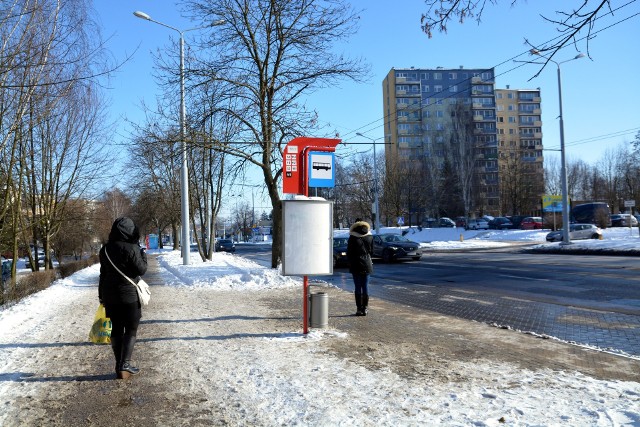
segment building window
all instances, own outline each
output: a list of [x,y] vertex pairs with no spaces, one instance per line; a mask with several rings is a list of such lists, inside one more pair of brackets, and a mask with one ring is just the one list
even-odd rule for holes
[[454,93],[458,91],[457,86],[458,85],[453,85],[449,87],[449,92],[453,92]]
[[421,79],[424,80],[428,80],[429,78],[429,74],[427,73],[421,73]]
[[436,117],[442,118],[443,116],[444,118],[444,114],[442,110],[437,110],[436,113]]
[[512,116],[509,116],[508,118],[508,122],[511,123],[516,123],[516,118]]
[[436,130],[444,130],[444,127],[442,123],[440,122],[439,121],[436,125]]
[[502,93],[498,92],[497,94],[496,92],[496,98],[498,99],[502,99]]
[[438,93],[442,92],[442,85],[435,85],[434,88],[434,92]]
[[451,79],[457,79],[457,73],[452,73],[454,72],[450,73],[449,72],[448,78]]
[[434,80],[442,80],[442,73],[437,72],[433,74],[434,78]]
[[444,104],[443,103],[443,99],[437,99],[435,102],[435,104],[440,105]]
[[514,98],[513,93],[508,93],[507,96],[508,99],[512,99]]
[[493,79],[492,73],[490,72],[485,72],[481,73],[481,76],[484,81],[489,81]]
[[509,129],[509,134],[511,135],[515,134],[515,130],[512,128]]
[[430,86],[428,85],[422,85],[422,91],[423,93],[431,91],[430,90]]
[[509,104],[508,107],[508,111],[513,111],[515,110],[515,106],[513,104]]
[[396,78],[405,78],[407,77],[407,73],[405,72],[398,72],[400,71],[396,72]]

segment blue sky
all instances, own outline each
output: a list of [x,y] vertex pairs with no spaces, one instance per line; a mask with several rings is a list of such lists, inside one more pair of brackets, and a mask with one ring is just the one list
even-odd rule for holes
[[[355,134],[360,132],[372,138],[381,138],[383,134],[382,81],[392,67],[443,68],[496,68],[496,88],[540,88],[542,92],[543,143],[546,157],[557,156],[559,147],[557,68],[552,63],[535,79],[528,81],[538,70],[538,66],[515,63],[510,59],[531,60],[524,39],[540,44],[557,36],[555,27],[541,19],[540,13],[553,18],[558,3],[565,9],[578,5],[582,0],[558,1],[548,0],[522,1],[514,8],[508,7],[509,1],[498,7],[487,7],[481,25],[472,20],[463,24],[451,23],[447,34],[437,33],[430,39],[420,31],[420,16],[427,9],[422,0],[383,1],[351,0],[353,7],[360,11],[360,30],[347,44],[335,48],[350,56],[363,57],[371,66],[371,79],[363,83],[343,82],[339,87],[324,89],[308,96],[307,107],[318,111],[320,122],[335,130],[345,142],[368,142]],[[606,150],[632,140],[640,128],[640,115],[638,111],[640,58],[637,43],[640,38],[640,0],[612,0],[614,9],[624,5],[614,16],[599,20],[595,31],[602,30],[589,44],[591,57],[561,64],[566,151],[568,159],[582,159],[590,163],[596,163]],[[112,117],[115,121],[124,116],[137,122],[144,118],[139,106],[143,100],[152,105],[159,91],[152,77],[153,67],[151,52],[168,45],[170,37],[177,37],[176,32],[132,16],[135,10],[144,11],[154,19],[179,28],[189,28],[194,25],[181,17],[174,2],[142,0],[96,0],[94,6],[113,57],[120,60],[128,54],[134,55],[109,82]],[[571,46],[555,58],[559,61],[574,57],[578,53]],[[121,124],[115,136],[116,140],[127,141],[129,128]],[[581,41],[578,48],[586,54],[586,45]],[[370,147],[357,145],[361,151]]]

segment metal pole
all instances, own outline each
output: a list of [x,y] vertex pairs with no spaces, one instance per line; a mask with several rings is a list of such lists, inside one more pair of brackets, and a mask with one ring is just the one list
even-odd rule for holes
[[182,162],[180,178],[181,180],[181,220],[182,224],[181,231],[181,243],[183,262],[184,265],[189,265],[190,248],[189,227],[189,208],[188,179],[187,150],[185,138],[186,114],[185,100],[184,77],[184,32],[196,30],[224,24],[225,20],[219,20],[212,22],[209,26],[187,29],[182,31],[176,28],[161,22],[154,20],[146,13],[139,11],[134,11],[134,16],[157,24],[173,30],[180,34],[180,130],[182,157]]
[[563,235],[562,245],[567,245],[571,244],[569,230],[569,212],[568,189],[566,166],[566,159],[564,137],[563,112],[562,107],[561,71],[559,63],[556,63],[557,67],[558,90],[559,104],[559,118],[560,134],[561,156],[562,205]]
[[374,229],[378,234],[380,229],[379,214],[378,186],[378,175],[376,149],[376,142],[377,140],[364,135],[357,131],[356,135],[366,138],[373,142],[373,152],[374,160],[373,164],[374,170],[374,184],[373,188],[374,192],[374,206],[375,216],[374,225]]
[[183,261],[183,265],[189,265],[190,261],[189,257],[190,253],[189,222],[189,206],[188,181],[187,148],[185,138],[186,115],[184,77],[184,37],[183,32],[180,32],[180,124],[180,130],[182,157],[181,176],[181,209],[182,235],[181,240]]
[[374,228],[377,234],[380,230],[379,211],[378,186],[378,170],[377,166],[376,145],[376,141],[374,138],[373,143],[373,151],[374,159],[373,163],[374,167],[374,203],[375,215]]

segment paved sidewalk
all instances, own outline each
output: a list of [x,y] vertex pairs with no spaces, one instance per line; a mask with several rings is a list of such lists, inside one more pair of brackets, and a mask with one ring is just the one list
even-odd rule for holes
[[637,421],[640,395],[640,361],[596,351],[394,303],[371,299],[370,316],[354,317],[353,294],[334,288],[323,288],[329,295],[329,326],[322,335],[313,330],[310,339],[301,336],[302,287],[251,291],[180,285],[180,280],[150,256],[146,279],[152,290],[152,303],[145,307],[133,359],[143,372],[129,381],[114,380],[112,351],[106,346],[90,345],[86,337],[96,304],[97,290],[93,280],[55,290],[65,296],[55,305],[39,302],[37,317],[23,322],[9,341],[0,344],[7,363],[0,369],[0,390],[5,398],[0,400],[0,422],[3,426],[44,425],[51,426],[304,425],[394,426],[401,425],[496,425],[502,417],[509,424],[532,425],[563,423],[568,412],[585,421],[593,414]]

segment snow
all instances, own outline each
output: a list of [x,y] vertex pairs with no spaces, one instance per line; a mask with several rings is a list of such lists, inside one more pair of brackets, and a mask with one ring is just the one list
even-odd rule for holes
[[[167,372],[181,371],[183,375],[160,380],[154,389],[176,399],[171,408],[154,412],[158,425],[187,425],[191,416],[195,422],[202,408],[214,408],[220,402],[216,415],[230,425],[374,425],[378,426],[423,425],[525,426],[552,425],[640,426],[640,382],[596,379],[576,372],[524,369],[505,363],[479,360],[474,363],[451,361],[450,370],[465,373],[462,379],[439,381],[431,377],[406,378],[389,369],[372,369],[324,350],[325,344],[333,340],[349,340],[351,335],[336,329],[311,330],[306,336],[293,325],[286,331],[269,322],[269,309],[258,303],[249,308],[247,299],[301,288],[301,278],[280,276],[279,272],[233,254],[217,253],[209,263],[191,256],[191,265],[183,266],[179,252],[169,251],[157,253],[166,286],[152,286],[152,303],[146,307],[134,358],[142,362],[143,374],[132,381],[141,384]],[[84,345],[97,302],[97,280],[100,268],[96,265],[54,283],[51,287],[0,311],[0,425],[42,425],[52,421],[38,404],[57,405],[62,413],[81,385],[107,393],[99,383],[63,380],[80,375],[90,377],[107,371],[113,361],[107,346]],[[450,250],[491,248],[527,243],[555,249],[559,243],[544,244],[545,231],[465,231],[461,229],[404,229],[408,238],[419,241],[426,250]],[[640,250],[638,229],[605,229],[603,240],[575,241],[574,246],[596,250]],[[73,366],[66,366],[65,360],[74,360]],[[400,233],[402,229],[381,230]],[[171,418],[174,410],[180,421]]]

